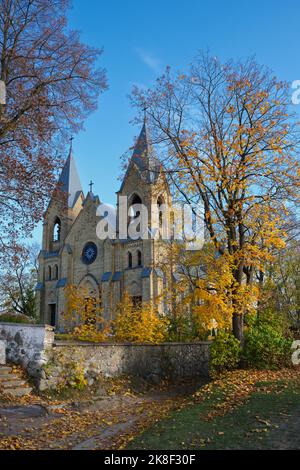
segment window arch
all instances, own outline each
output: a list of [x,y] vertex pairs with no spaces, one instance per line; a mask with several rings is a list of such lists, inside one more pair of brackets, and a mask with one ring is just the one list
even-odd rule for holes
[[52,270],[51,266],[48,266],[48,280],[51,280],[52,278]]
[[129,202],[129,222],[139,217],[140,215],[140,211],[134,209],[133,206],[142,204],[142,200],[139,195],[135,193],[135,194],[132,195]]
[[130,206],[137,204],[142,204],[142,200],[138,194],[134,193],[131,197],[130,200],[131,198]]
[[58,280],[59,274],[58,265],[55,265],[54,268],[54,277],[57,281]]
[[137,252],[137,263],[138,267],[141,267],[142,265],[142,253],[139,249]]
[[159,207],[163,205],[164,203],[164,199],[162,195],[160,195],[157,200],[157,206]]
[[[128,226],[141,216],[141,210],[138,208],[133,206],[141,206],[142,204],[142,200],[140,196],[135,193],[130,197],[129,201],[128,220]],[[138,234],[138,238],[141,234],[141,223],[137,223],[135,230],[136,234]]]
[[55,242],[59,242],[61,238],[61,220],[57,217],[55,220],[53,228],[52,240]]
[[163,223],[163,219],[164,209],[163,211],[164,200],[162,196],[159,196],[157,200],[158,219],[158,221],[160,238],[162,238]]
[[130,252],[128,252],[128,268],[132,268],[133,266],[133,260],[132,253]]

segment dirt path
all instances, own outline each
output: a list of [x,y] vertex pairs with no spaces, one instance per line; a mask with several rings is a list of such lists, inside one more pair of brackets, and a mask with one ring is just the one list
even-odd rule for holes
[[[176,386],[160,389],[156,389],[141,393],[127,393],[104,397],[100,399],[60,403],[47,403],[40,399],[35,402],[33,396],[30,403],[0,405],[0,449],[22,449],[39,450],[46,449],[95,450],[112,450],[122,448],[128,444],[136,434],[160,420],[171,410],[178,408],[195,389],[195,384],[176,384]],[[300,405],[288,410],[279,410],[276,418],[273,422],[274,426],[262,447],[269,449],[300,449]]]
[[0,449],[69,449],[78,450],[109,449],[121,447],[125,437],[130,438],[131,433],[143,428],[161,418],[170,410],[177,407],[191,392],[195,386],[191,384],[181,385],[162,390],[157,389],[143,394],[128,394],[102,398],[94,401],[84,401],[73,403],[62,403],[58,405],[49,405],[41,402],[14,406],[0,406]]

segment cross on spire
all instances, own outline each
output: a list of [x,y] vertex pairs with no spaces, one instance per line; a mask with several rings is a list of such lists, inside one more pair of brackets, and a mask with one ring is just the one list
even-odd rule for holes
[[90,186],[90,192],[92,193],[93,192],[93,188],[94,184],[91,179],[89,186]]

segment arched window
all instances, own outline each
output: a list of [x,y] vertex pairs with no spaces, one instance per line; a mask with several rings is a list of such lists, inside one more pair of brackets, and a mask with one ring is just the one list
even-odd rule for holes
[[48,280],[51,280],[52,278],[52,271],[51,266],[48,266]]
[[140,205],[142,204],[142,200],[141,199],[137,194],[133,194],[129,202],[129,223],[140,216],[140,211],[136,210],[137,209],[133,207],[136,205]]
[[61,220],[57,217],[55,220],[53,230],[53,241],[56,242],[60,241],[61,235]]
[[130,252],[128,252],[128,268],[132,268],[133,266],[133,262],[132,253]]
[[162,238],[163,232],[162,234],[163,228],[163,210],[164,200],[162,196],[159,196],[157,200],[158,218],[159,227],[160,233],[159,232],[160,238]]
[[137,263],[140,268],[142,265],[142,253],[139,249],[137,252]]
[[58,269],[58,265],[55,265],[54,268],[54,275],[56,280],[58,280],[59,273]]
[[[128,226],[141,216],[141,209],[135,206],[140,206],[142,205],[142,201],[140,197],[136,194],[133,194],[130,199],[129,202],[128,222]],[[135,233],[138,239],[141,234],[141,225],[142,224],[138,223],[135,228]]]
[[[142,200],[141,199],[137,194],[133,194],[131,198],[131,200],[130,207],[135,205],[139,205],[142,204]],[[136,213],[139,214],[139,212]]]

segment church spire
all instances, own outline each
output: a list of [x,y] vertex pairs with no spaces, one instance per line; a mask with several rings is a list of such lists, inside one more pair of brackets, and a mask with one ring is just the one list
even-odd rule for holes
[[159,161],[156,157],[152,146],[150,142],[149,137],[147,125],[146,112],[145,114],[141,131],[134,147],[133,153],[130,160],[123,182],[119,191],[122,191],[125,183],[133,165],[137,168],[142,178],[148,183],[155,183],[159,175],[161,169],[161,165]]
[[139,170],[144,173],[148,181],[149,182],[153,182],[153,178],[155,178],[155,174],[158,175],[160,167],[161,166],[159,161],[156,157],[152,146],[149,140],[149,135],[147,125],[146,108],[145,112],[142,129],[135,145],[131,161],[135,163]]
[[139,159],[142,158],[148,158],[151,150],[149,145],[147,128],[146,117],[144,119],[143,126],[137,141],[135,145],[133,154],[132,158],[133,160],[137,160],[136,163],[139,163]]
[[60,190],[67,194],[68,194],[68,207],[71,208],[73,207],[79,196],[82,192],[82,188],[78,174],[75,162],[73,155],[73,143],[72,145],[73,137],[70,143],[70,147],[69,154],[60,176],[59,181]]

